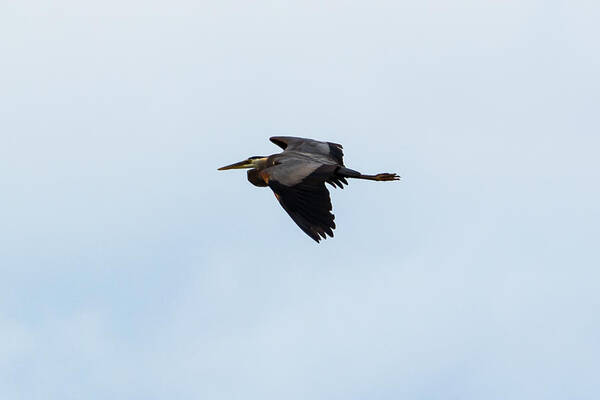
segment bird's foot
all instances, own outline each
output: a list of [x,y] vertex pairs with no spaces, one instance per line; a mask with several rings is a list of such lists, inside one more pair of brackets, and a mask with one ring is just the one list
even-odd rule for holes
[[400,180],[400,176],[394,173],[380,173],[375,176],[375,180],[380,181],[389,181]]

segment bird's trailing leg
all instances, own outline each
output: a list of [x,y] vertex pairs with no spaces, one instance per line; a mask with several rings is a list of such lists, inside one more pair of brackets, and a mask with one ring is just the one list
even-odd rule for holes
[[335,171],[337,176],[348,178],[363,179],[367,180],[380,181],[389,181],[400,180],[400,178],[397,174],[393,173],[381,173],[374,175],[364,175],[357,171],[352,170],[344,167],[341,167]]

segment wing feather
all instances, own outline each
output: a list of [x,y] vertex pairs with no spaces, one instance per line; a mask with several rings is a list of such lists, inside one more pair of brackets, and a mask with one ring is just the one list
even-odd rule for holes
[[325,186],[322,174],[317,173],[312,175],[295,185],[291,186],[287,186],[275,180],[269,180],[269,184],[283,208],[299,227],[309,236],[313,239],[318,242],[328,236],[333,237],[333,230],[336,226],[334,220],[335,216],[331,213],[332,207],[329,192]]
[[341,144],[329,142],[324,142],[311,139],[297,137],[283,136],[270,137],[270,141],[280,147],[286,152],[296,152],[323,155],[327,157],[339,165],[343,165],[343,148]]

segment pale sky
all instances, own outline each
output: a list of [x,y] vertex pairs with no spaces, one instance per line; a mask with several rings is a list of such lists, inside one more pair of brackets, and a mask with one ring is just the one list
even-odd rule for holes
[[[1,399],[263,399],[440,399],[599,399],[600,281],[598,239],[600,232],[600,113],[600,4],[596,1],[253,1],[120,1],[86,2],[6,1],[0,5],[0,327],[0,395]],[[253,156],[279,152],[267,139],[274,135],[304,136],[344,144],[346,166],[365,173],[396,172],[404,178],[400,183],[354,181],[344,190],[330,189],[337,227],[334,238],[316,244],[293,223],[268,189],[248,184],[244,171],[217,172],[216,168]]]

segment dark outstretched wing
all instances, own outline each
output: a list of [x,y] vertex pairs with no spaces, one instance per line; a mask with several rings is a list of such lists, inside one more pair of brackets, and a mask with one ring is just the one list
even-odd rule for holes
[[343,184],[333,176],[336,166],[329,165],[321,166],[298,182],[292,185],[287,185],[278,180],[276,170],[278,165],[264,171],[276,173],[269,174],[268,184],[284,209],[303,231],[317,242],[329,236],[333,238],[333,229],[335,229],[334,216],[331,212],[332,208],[329,192],[325,186],[325,182],[332,183],[333,180],[340,188]]
[[270,141],[280,147],[285,151],[291,152],[291,151],[303,153],[317,154],[328,157],[336,163],[343,166],[343,149],[342,145],[336,143],[317,141],[312,139],[284,136],[270,137]]
[[334,216],[331,212],[332,208],[329,193],[323,182],[304,182],[292,187],[288,187],[275,181],[270,181],[269,184],[275,195],[284,209],[299,227],[308,235],[317,242],[329,236],[333,238],[333,229],[335,229]]

